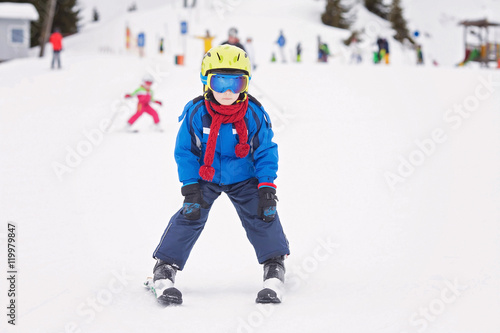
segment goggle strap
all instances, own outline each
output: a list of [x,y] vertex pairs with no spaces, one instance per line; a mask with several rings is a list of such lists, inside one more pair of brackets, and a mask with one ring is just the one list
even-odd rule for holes
[[208,76],[203,76],[201,72],[200,71],[200,76],[201,80],[204,85],[207,85]]

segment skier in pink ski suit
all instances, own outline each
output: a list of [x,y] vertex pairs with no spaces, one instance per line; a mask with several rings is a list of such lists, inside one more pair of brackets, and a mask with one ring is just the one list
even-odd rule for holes
[[159,124],[160,120],[157,111],[150,106],[149,103],[152,102],[162,105],[162,101],[154,100],[153,95],[153,91],[151,90],[151,86],[153,83],[153,79],[150,77],[145,77],[141,86],[132,93],[130,94],[126,94],[124,98],[129,98],[137,96],[138,100],[137,109],[136,113],[128,120],[128,128],[130,128],[135,122],[144,112],[152,116],[157,129],[160,129]]

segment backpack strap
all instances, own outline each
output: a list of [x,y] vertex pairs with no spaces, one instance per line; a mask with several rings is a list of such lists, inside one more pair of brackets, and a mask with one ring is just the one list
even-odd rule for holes
[[202,95],[199,96],[195,98],[186,105],[181,115],[179,116],[178,121],[181,122],[185,117],[187,113],[187,112],[191,107],[199,102],[204,99]]
[[263,113],[267,124],[268,124],[269,128],[273,128],[272,127],[271,119],[269,115],[265,110],[261,103],[253,96],[249,94],[248,95],[249,101],[254,102],[252,103],[256,104]]

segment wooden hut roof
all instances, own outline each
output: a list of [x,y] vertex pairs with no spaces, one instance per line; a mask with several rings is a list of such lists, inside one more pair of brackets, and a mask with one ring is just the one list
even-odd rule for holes
[[488,27],[491,26],[500,26],[500,23],[490,22],[486,19],[482,19],[480,20],[465,20],[460,22],[459,24],[465,26]]

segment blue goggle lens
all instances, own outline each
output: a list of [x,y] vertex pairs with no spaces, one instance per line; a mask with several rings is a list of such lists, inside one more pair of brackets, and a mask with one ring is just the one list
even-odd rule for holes
[[216,92],[221,93],[226,92],[224,91],[230,90],[234,93],[240,93],[244,92],[248,85],[248,81],[249,79],[247,75],[239,75],[219,74],[215,74],[210,77],[208,84],[211,89]]

